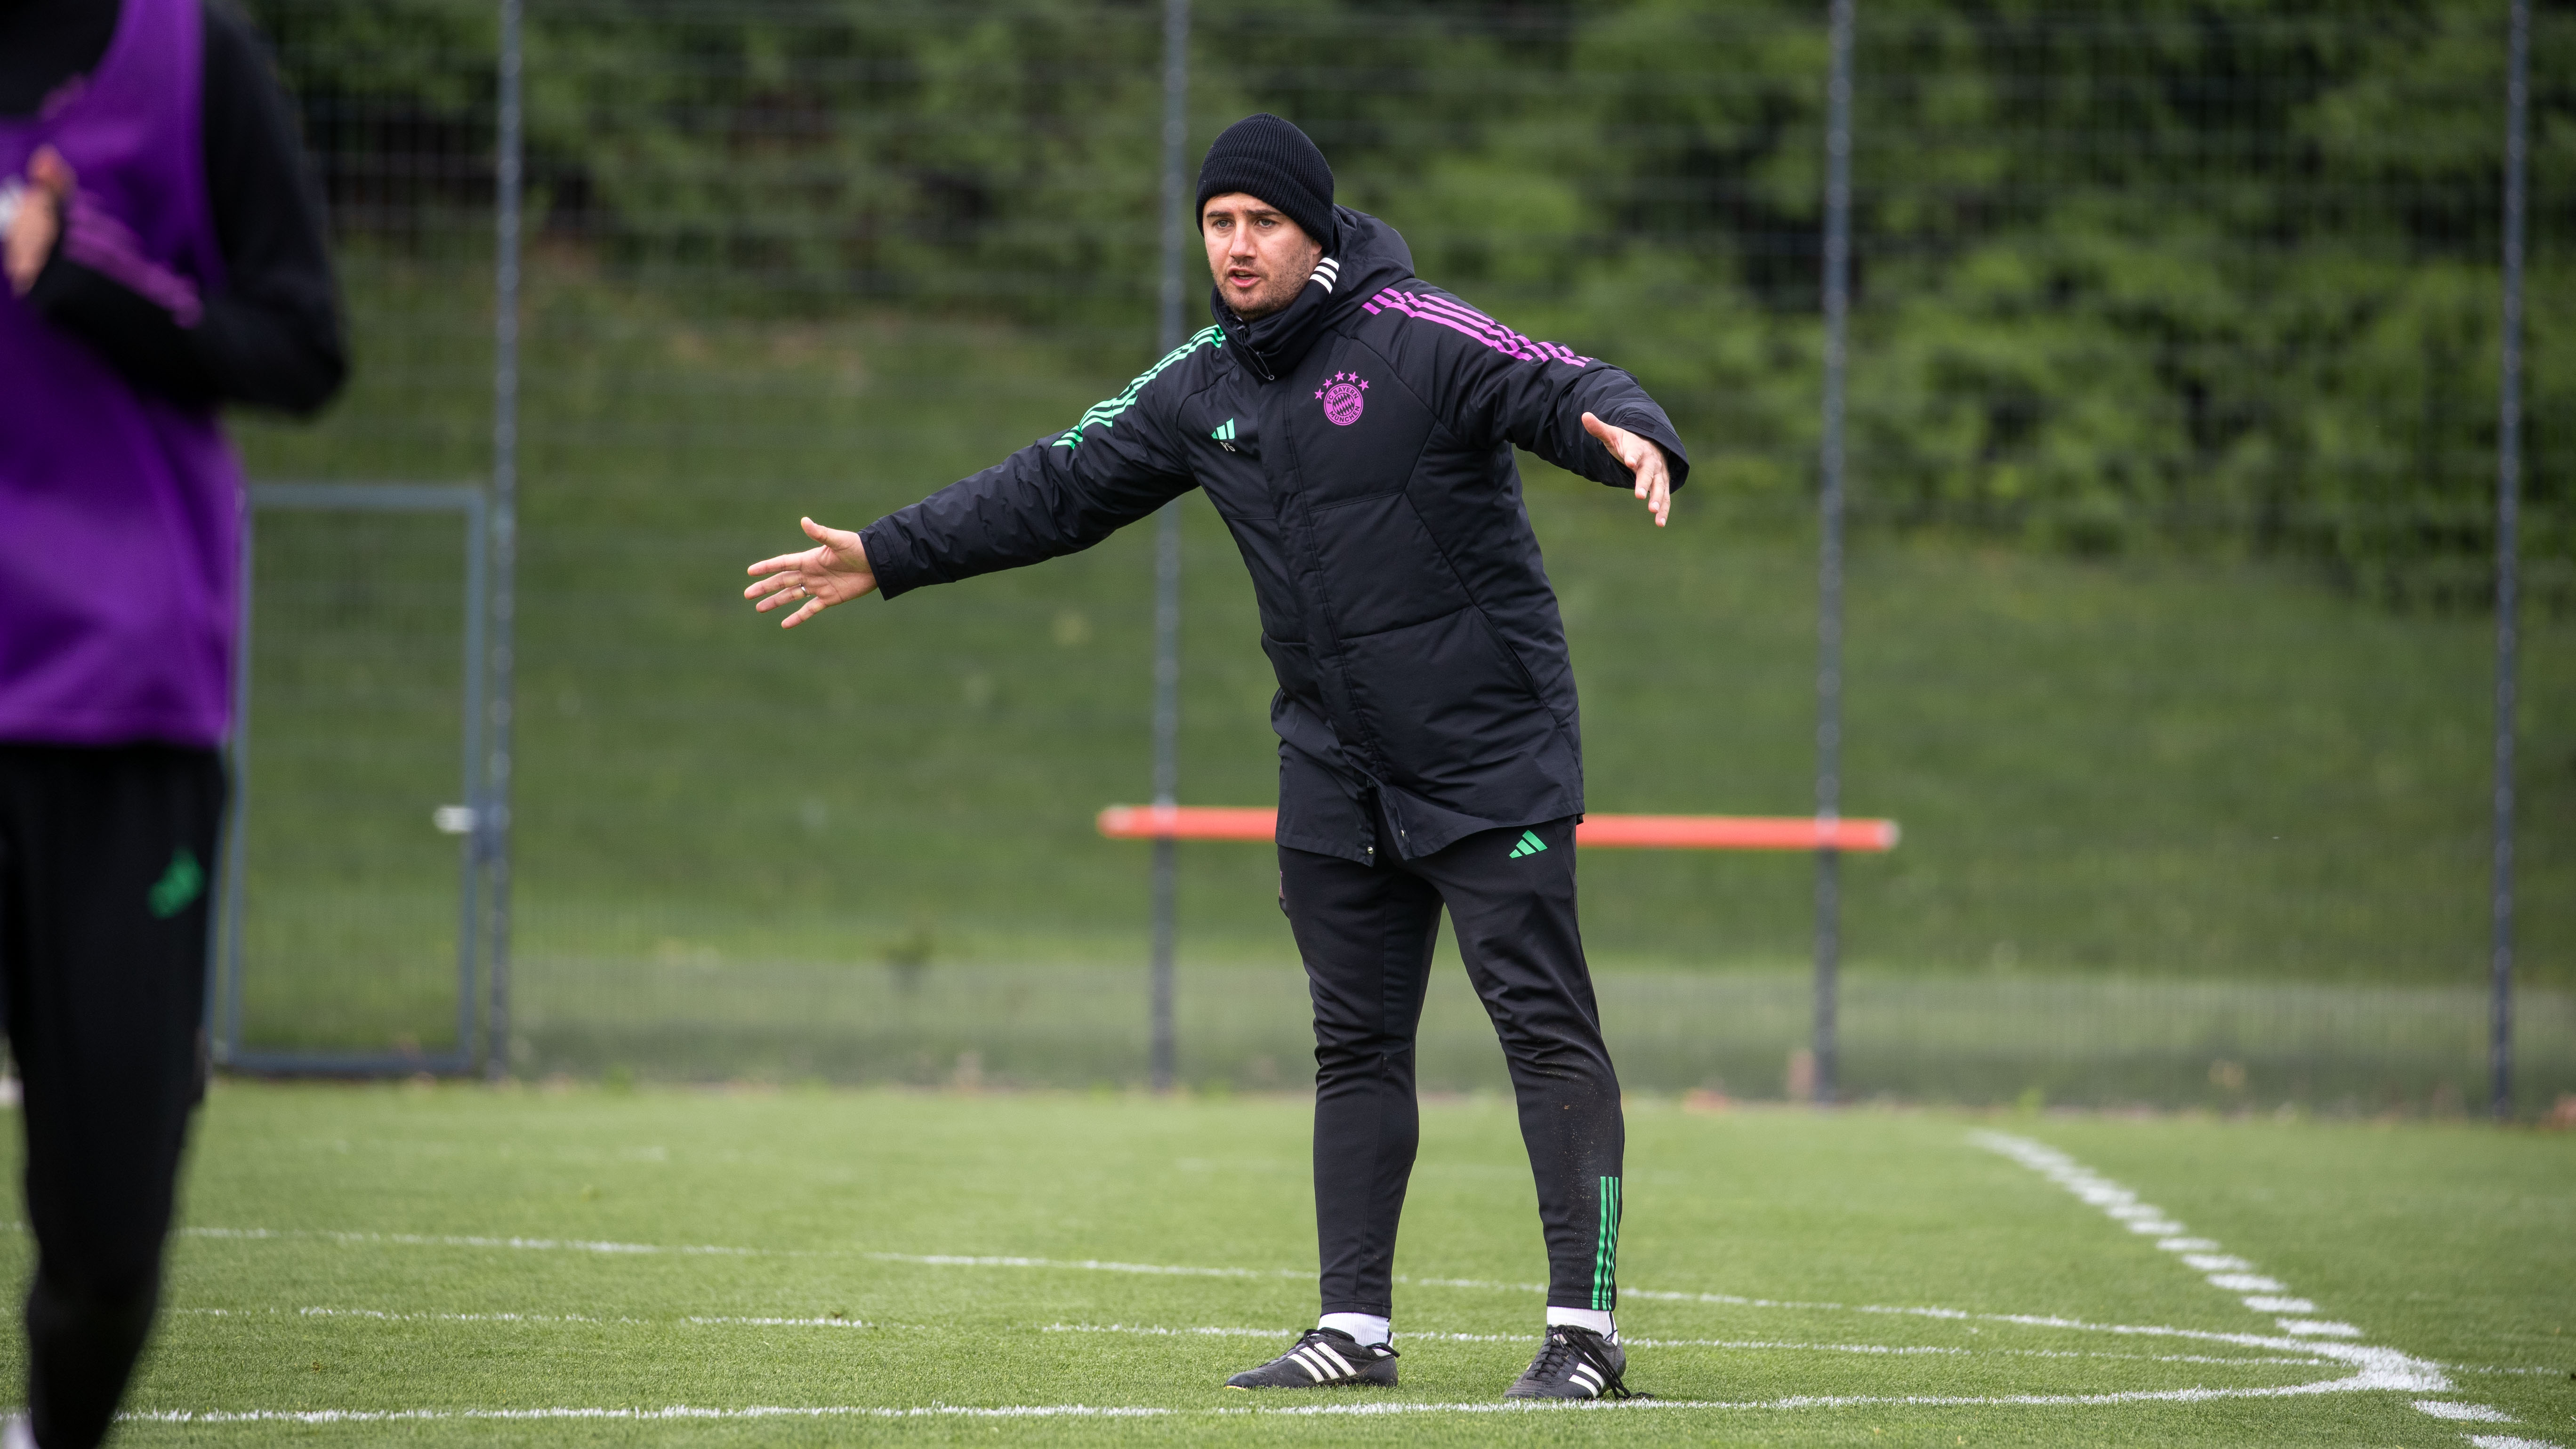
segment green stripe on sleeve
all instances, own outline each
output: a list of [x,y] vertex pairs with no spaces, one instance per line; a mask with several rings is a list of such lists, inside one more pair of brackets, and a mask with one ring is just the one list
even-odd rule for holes
[[1120,395],[1093,405],[1073,427],[1057,438],[1055,446],[1077,449],[1088,429],[1114,427],[1115,419],[1133,406],[1142,390],[1158,376],[1201,346],[1221,347],[1223,342],[1220,330],[1212,326],[1203,329],[1133,380]]

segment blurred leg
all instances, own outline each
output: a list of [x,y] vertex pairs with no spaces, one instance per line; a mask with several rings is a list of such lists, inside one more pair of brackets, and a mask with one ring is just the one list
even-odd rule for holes
[[1438,928],[1440,898],[1427,884],[1398,867],[1378,868],[1283,847],[1280,851],[1284,899],[1309,979],[1315,1015],[1317,1075],[1313,1153],[1323,1312],[1390,1316],[1394,1243],[1420,1133],[1414,1083],[1414,1042]]
[[0,745],[0,950],[10,1038],[22,1080],[28,1214],[38,1245],[38,1267],[26,1306],[32,1426],[44,1449],[84,1449],[101,1441],[151,1326],[188,1114],[202,1094],[201,1016],[213,861],[224,786],[215,752],[152,746],[88,749]]

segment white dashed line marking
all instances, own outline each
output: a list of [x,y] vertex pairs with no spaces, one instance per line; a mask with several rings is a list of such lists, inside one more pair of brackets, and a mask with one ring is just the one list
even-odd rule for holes
[[[2211,1286],[2239,1295],[2248,1311],[2282,1315],[2312,1315],[2317,1309],[2313,1301],[2293,1295],[2286,1284],[2260,1272],[2245,1258],[2225,1252],[2216,1240],[2188,1235],[2185,1226],[2168,1218],[2161,1209],[2139,1201],[2136,1192],[2100,1175],[2062,1151],[2029,1139],[1990,1131],[1972,1132],[1970,1140],[2035,1170],[2136,1232],[2158,1232],[2157,1248],[2175,1254],[2185,1266],[2204,1274]],[[2359,1339],[2363,1332],[2352,1324],[2301,1316],[2283,1316],[2276,1321],[2280,1331],[2296,1336]]]
[[[1982,1131],[1970,1135],[1977,1144],[2021,1162],[2136,1230],[2139,1219],[2162,1216],[2160,1211],[2137,1201],[2136,1193],[2101,1176],[2063,1152],[2028,1139]],[[2286,1284],[2256,1272],[2247,1260],[2224,1253],[2214,1240],[2186,1236],[2180,1223],[2168,1223],[2174,1235],[2156,1245],[2179,1256],[2186,1266],[2204,1273],[2212,1286],[2244,1295],[2243,1303],[2251,1311],[2287,1314],[2313,1314],[2316,1305],[2308,1299],[2287,1296]],[[2278,1329],[2298,1340],[2361,1340],[2364,1331],[2353,1323],[2307,1317],[2283,1317],[2277,1320]],[[2513,1422],[2512,1417],[2492,1407],[2441,1400],[2416,1400],[2411,1407],[2429,1416],[2450,1421]],[[2469,1436],[2469,1442],[2481,1449],[2557,1449],[2538,1441],[2502,1436]],[[2439,1366],[2406,1358],[2437,1379]]]
[[2436,1400],[2413,1401],[2411,1407],[2431,1417],[2447,1420],[2495,1423],[2515,1423],[2513,1416],[2491,1406]]

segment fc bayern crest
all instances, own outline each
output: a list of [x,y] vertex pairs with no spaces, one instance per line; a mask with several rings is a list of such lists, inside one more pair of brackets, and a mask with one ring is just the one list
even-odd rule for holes
[[1336,426],[1349,427],[1361,417],[1365,407],[1365,390],[1371,385],[1356,374],[1337,372],[1324,388],[1314,394],[1322,402],[1326,418]]

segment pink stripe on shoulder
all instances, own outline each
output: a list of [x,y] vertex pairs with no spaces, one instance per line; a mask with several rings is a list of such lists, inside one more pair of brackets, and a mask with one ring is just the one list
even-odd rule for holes
[[1371,315],[1390,309],[1417,320],[1444,326],[1516,360],[1541,363],[1553,361],[1580,368],[1594,361],[1557,343],[1536,341],[1516,332],[1469,307],[1447,298],[1387,289],[1362,305]]

